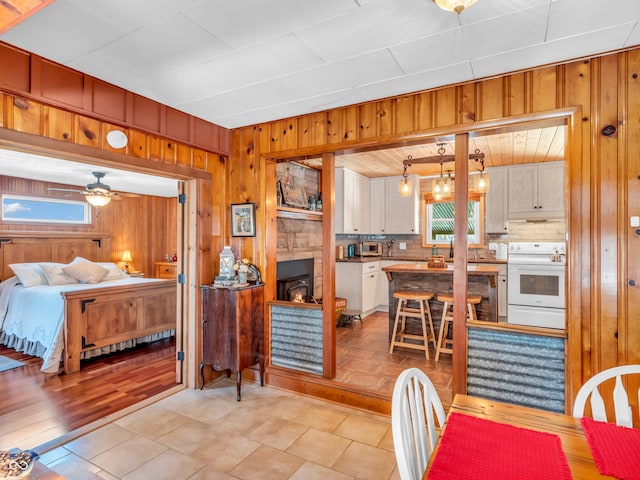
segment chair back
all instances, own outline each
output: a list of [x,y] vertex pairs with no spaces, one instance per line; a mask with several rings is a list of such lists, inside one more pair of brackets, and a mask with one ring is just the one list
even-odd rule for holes
[[424,372],[416,368],[409,368],[401,373],[395,383],[392,400],[392,433],[400,480],[421,480],[438,437],[437,428],[441,429],[445,421],[445,414],[442,404],[435,387]]
[[[629,398],[622,382],[622,376],[629,375],[640,374],[640,365],[628,365],[615,367],[602,371],[591,378],[582,386],[577,395],[574,403],[573,412],[574,418],[580,418],[584,416],[584,411],[587,400],[590,396],[590,403],[593,420],[608,422],[605,404],[598,388],[601,384],[607,380],[615,378],[615,385],[613,391],[613,402],[616,424],[629,427],[633,427],[633,418],[632,409],[629,402]],[[637,397],[638,401],[637,406],[640,405],[640,388],[638,388]],[[640,415],[638,419],[640,422]]]

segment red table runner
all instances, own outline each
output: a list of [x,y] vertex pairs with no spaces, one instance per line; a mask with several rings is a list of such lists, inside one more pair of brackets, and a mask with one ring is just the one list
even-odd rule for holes
[[583,417],[580,422],[585,433],[590,450],[600,473],[614,477],[621,480],[640,480],[640,430],[621,426],[611,423],[595,421],[587,417]]
[[547,480],[551,479],[568,480],[572,478],[565,454],[562,449],[560,437],[556,435],[503,424],[458,413],[452,412],[449,416],[434,459],[428,474],[428,480],[484,480],[488,479],[497,480]]

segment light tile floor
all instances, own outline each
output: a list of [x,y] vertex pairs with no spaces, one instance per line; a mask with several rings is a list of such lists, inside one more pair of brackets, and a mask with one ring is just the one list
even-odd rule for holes
[[235,382],[222,378],[201,390],[185,390],[150,405],[44,454],[40,459],[45,465],[71,480],[105,479],[142,480],[229,480],[233,479],[250,480],[299,480],[398,479],[389,417],[331,403],[268,386],[262,387],[256,384],[243,384],[242,402],[235,400]]

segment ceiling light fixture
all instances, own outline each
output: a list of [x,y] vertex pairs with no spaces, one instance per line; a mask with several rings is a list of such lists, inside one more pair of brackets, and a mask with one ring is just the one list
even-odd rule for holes
[[[413,158],[410,154],[403,162],[403,173],[400,182],[400,196],[411,196],[412,188],[412,184],[408,174],[408,168],[413,164],[429,164],[440,163],[440,175],[432,180],[432,187],[431,191],[435,201],[437,201],[447,198],[453,194],[454,188],[454,177],[451,170],[447,170],[447,176],[444,175],[443,164],[449,162],[454,162],[456,159],[455,155],[445,155],[445,147],[446,143],[437,143],[438,147],[437,156],[433,156],[420,158]],[[477,148],[474,153],[468,155],[468,159],[480,162],[481,168],[477,170],[481,173],[474,176],[474,186],[473,191],[477,193],[487,193],[489,185],[489,177],[485,170],[484,160],[486,155]]]
[[459,14],[465,9],[475,4],[477,0],[433,0],[441,9]]
[[110,196],[98,191],[85,194],[86,201],[93,206],[100,207],[109,204],[111,200],[111,196]]

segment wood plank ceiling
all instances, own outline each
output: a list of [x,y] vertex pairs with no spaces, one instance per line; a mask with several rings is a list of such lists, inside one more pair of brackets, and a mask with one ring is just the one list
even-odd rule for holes
[[[485,167],[494,167],[539,162],[547,162],[564,160],[566,125],[554,125],[552,126],[536,126],[521,130],[493,132],[485,135],[479,134],[470,137],[469,152],[473,153],[476,149],[485,154]],[[431,138],[426,144],[391,146],[387,148],[351,153],[336,152],[336,166],[348,168],[370,178],[401,175],[403,171],[403,161],[409,157],[418,158],[438,156],[438,143],[444,143],[445,155],[455,155],[453,136]],[[440,174],[440,165],[437,161],[432,164],[412,164],[407,173],[422,176],[432,176]],[[318,158],[309,158],[299,162],[314,168],[320,168],[322,161]],[[454,163],[443,163],[443,172],[453,171]],[[470,167],[470,173],[481,168],[475,161]]]

